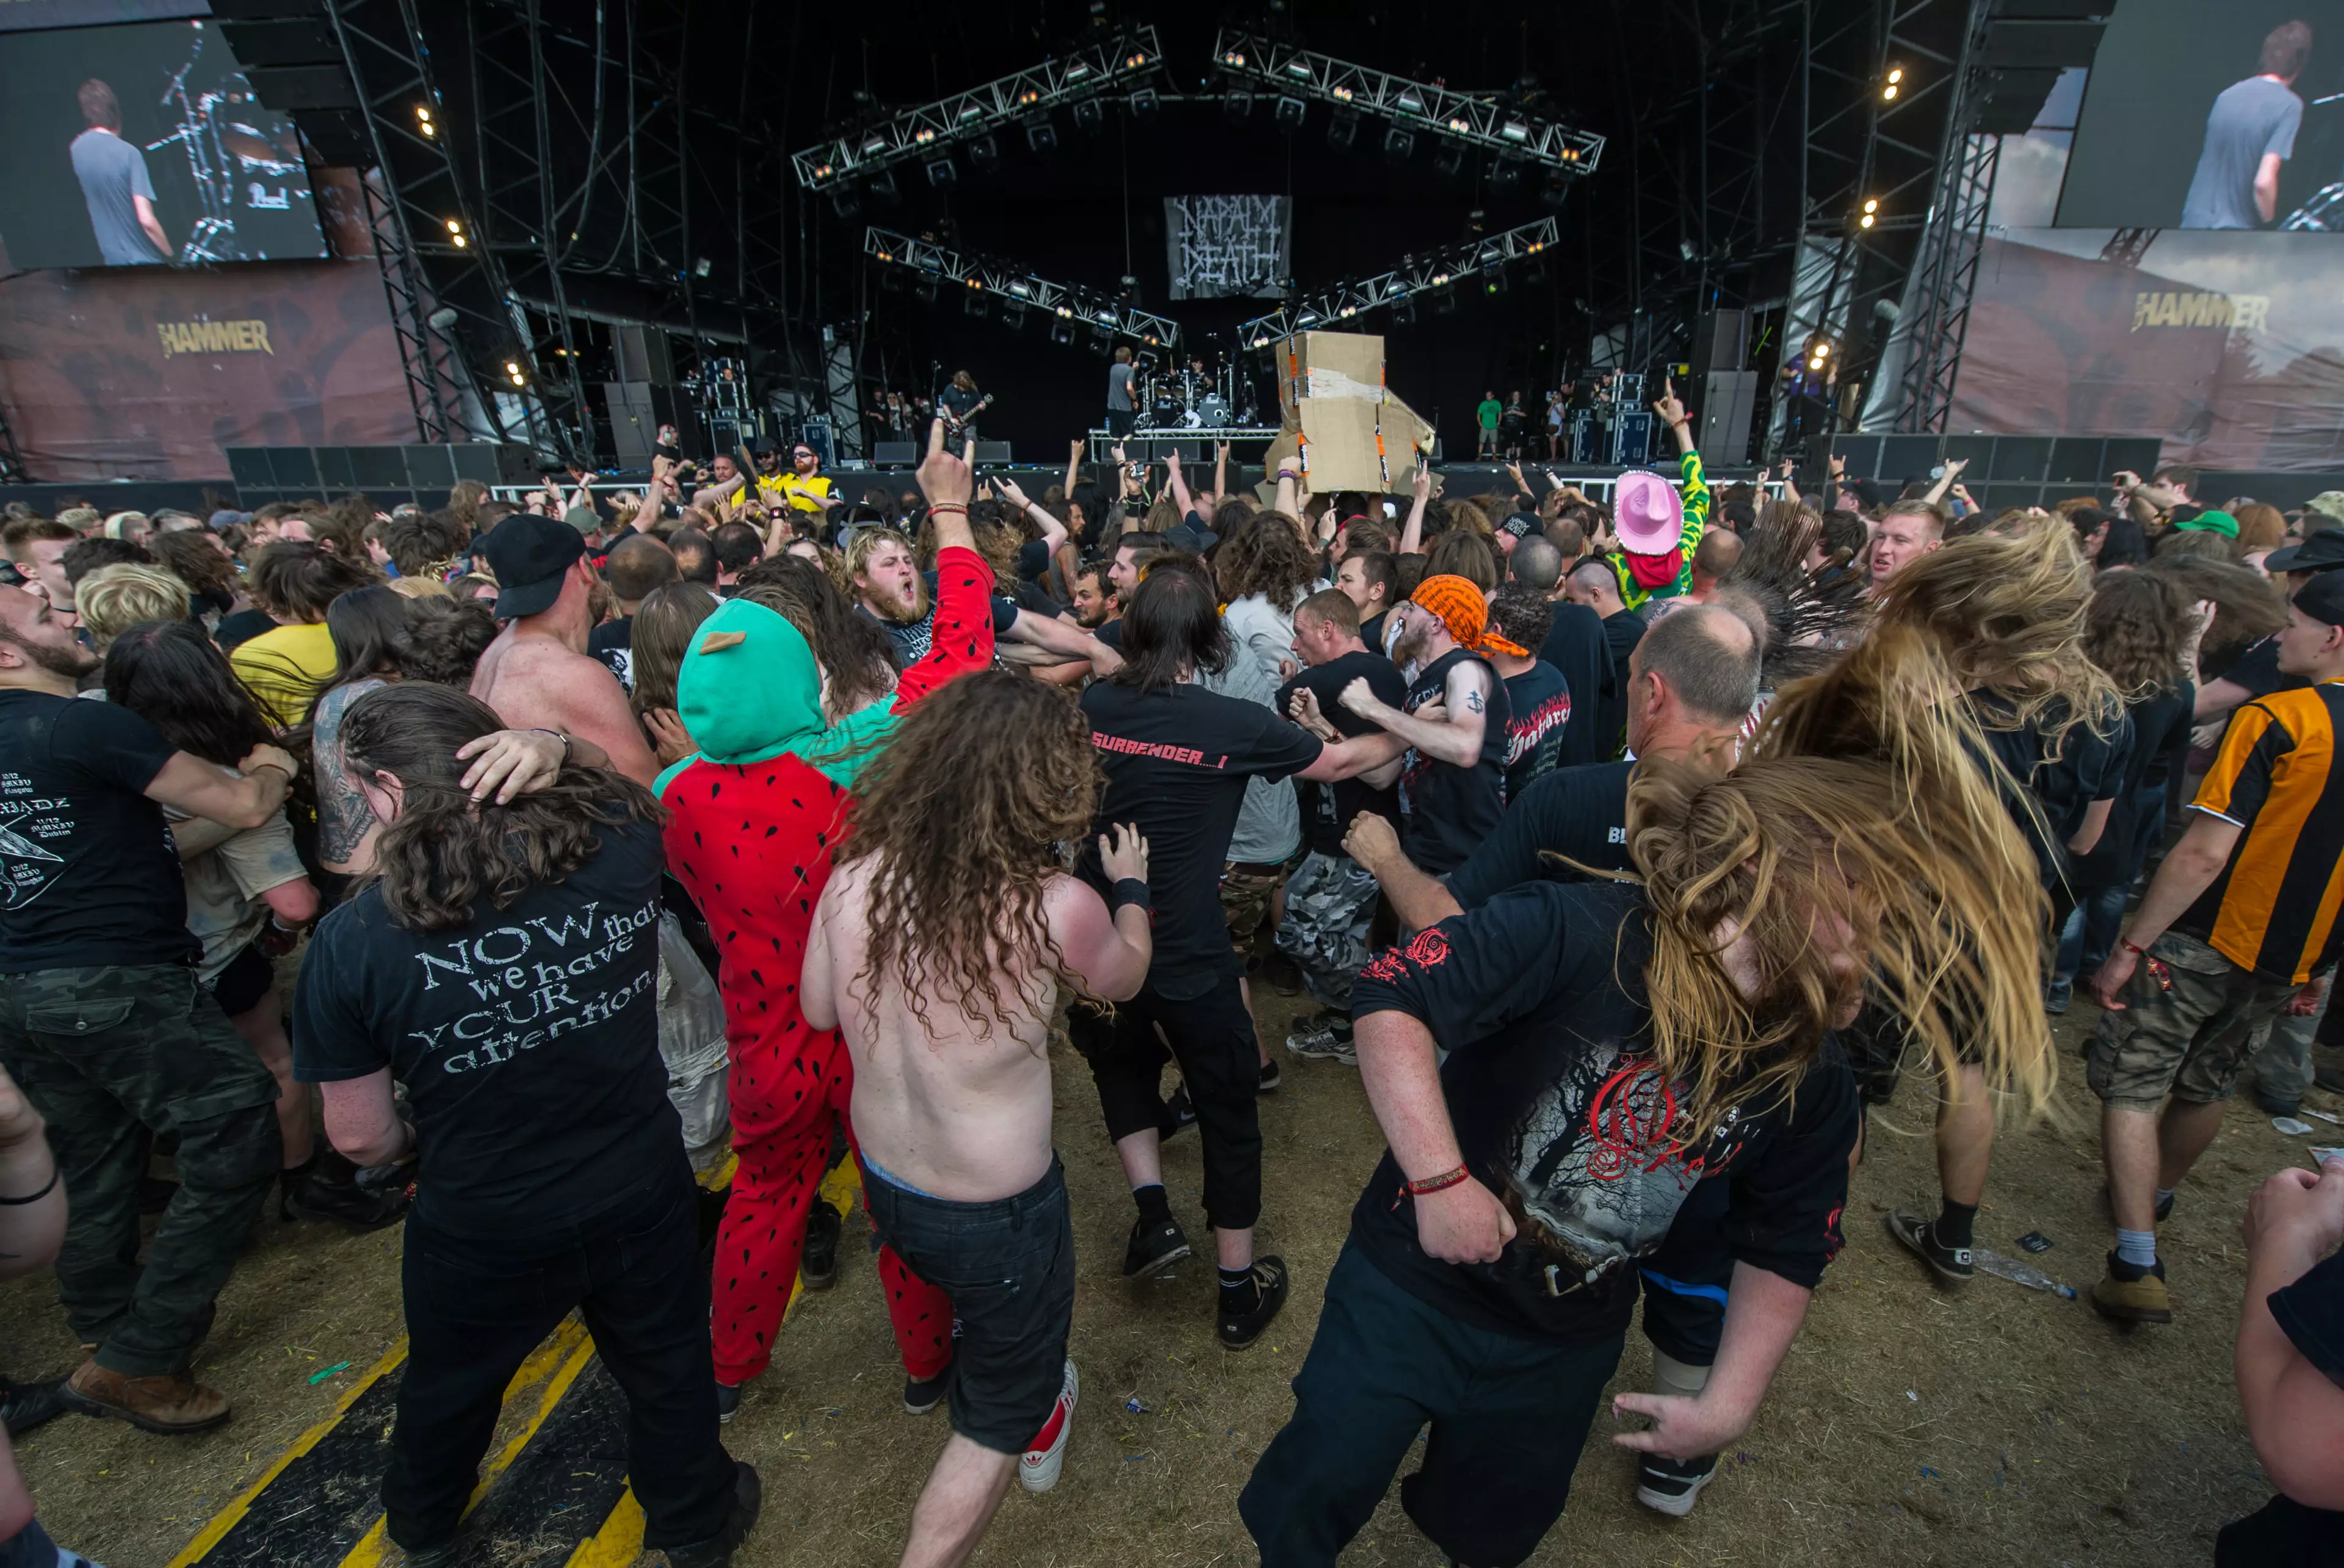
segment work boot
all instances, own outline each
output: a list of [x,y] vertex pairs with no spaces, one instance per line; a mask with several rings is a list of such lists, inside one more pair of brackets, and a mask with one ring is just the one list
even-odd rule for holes
[[24,1383],[0,1375],[0,1423],[10,1438],[18,1438],[63,1412],[66,1407],[63,1394],[64,1381],[60,1378]]
[[2162,1261],[2146,1268],[2127,1263],[2111,1251],[2107,1259],[2107,1273],[2090,1291],[2091,1305],[2104,1315],[2133,1323],[2169,1323],[2174,1320]]
[[735,1462],[736,1487],[734,1509],[718,1535],[702,1542],[666,1548],[666,1556],[670,1568],[730,1568],[733,1553],[756,1524],[762,1509],[762,1487],[756,1470],[744,1462]]
[[87,1415],[124,1420],[143,1430],[164,1434],[177,1434],[204,1430],[225,1421],[231,1411],[228,1399],[217,1391],[197,1382],[187,1372],[135,1377],[107,1369],[92,1359],[76,1370],[66,1382],[63,1392],[66,1407]]
[[337,1160],[330,1168],[323,1157],[314,1154],[308,1162],[280,1170],[279,1219],[331,1220],[362,1230],[379,1229],[402,1219],[409,1204],[406,1185],[369,1189],[359,1183],[347,1161]]

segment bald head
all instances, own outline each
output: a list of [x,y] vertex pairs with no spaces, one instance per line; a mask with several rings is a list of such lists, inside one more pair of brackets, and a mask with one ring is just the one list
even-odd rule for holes
[[1652,676],[1663,684],[1686,718],[1706,726],[1722,727],[1738,724],[1756,703],[1760,672],[1760,645],[1750,626],[1732,611],[1713,605],[1686,605],[1656,621],[1638,642],[1631,657],[1632,677]]
[[1551,593],[1561,579],[1562,565],[1561,552],[1555,544],[1541,535],[1530,535],[1521,540],[1514,547],[1509,558],[1509,576],[1510,580],[1544,593]]
[[1692,562],[1694,578],[1704,584],[1713,584],[1727,572],[1739,563],[1743,551],[1743,539],[1729,530],[1716,529],[1707,533],[1697,547]]

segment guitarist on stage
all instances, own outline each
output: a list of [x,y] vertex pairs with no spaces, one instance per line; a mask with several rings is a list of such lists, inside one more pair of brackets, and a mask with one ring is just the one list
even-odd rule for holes
[[946,447],[959,456],[968,460],[977,436],[975,421],[978,413],[993,400],[981,393],[972,376],[965,369],[955,370],[949,384],[938,399],[939,410],[945,424]]

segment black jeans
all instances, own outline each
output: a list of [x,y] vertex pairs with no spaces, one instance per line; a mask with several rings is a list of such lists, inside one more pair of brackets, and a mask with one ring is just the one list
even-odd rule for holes
[[[71,1219],[56,1268],[62,1302],[78,1340],[97,1344],[98,1364],[131,1377],[185,1371],[212,1322],[215,1302],[282,1161],[274,1080],[187,966],[73,967],[0,976],[0,1058],[42,1117],[66,1185]],[[140,1259],[138,1192],[156,1132],[177,1132],[178,1188]]]
[[961,1203],[914,1192],[864,1169],[864,1195],[875,1230],[908,1268],[949,1297],[957,1330],[949,1409],[954,1431],[993,1452],[1021,1455],[1048,1421],[1061,1389],[1075,1297],[1075,1248],[1063,1165],[1054,1157],[1050,1171],[1024,1193],[994,1202]]
[[1262,1455],[1239,1500],[1240,1515],[1258,1545],[1263,1568],[1332,1568],[1342,1550],[1369,1521],[1422,1426],[1432,1426],[1421,1467],[1401,1482],[1402,1508],[1427,1537],[1464,1568],[1511,1568],[1528,1558],[1561,1511],[1596,1406],[1620,1357],[1623,1335],[1581,1346],[1551,1346],[1501,1335],[1460,1322],[1399,1288],[1349,1241],[1329,1280],[1316,1338],[1294,1386],[1296,1413]]
[[1260,1210],[1262,1144],[1257,1108],[1260,1074],[1255,1032],[1234,972],[1213,980],[1202,995],[1178,999],[1166,997],[1150,984],[1134,998],[1118,1006],[1112,1021],[1079,1002],[1070,1010],[1069,1037],[1091,1066],[1111,1140],[1159,1126],[1164,1108],[1159,1082],[1166,1052],[1153,1027],[1160,1021],[1197,1110],[1204,1161],[1203,1203],[1208,1224],[1217,1229],[1243,1229],[1257,1224]]
[[526,1357],[573,1309],[580,1310],[600,1357],[629,1399],[629,1481],[645,1513],[647,1547],[691,1544],[717,1535],[730,1517],[735,1496],[735,1468],[720,1442],[710,1339],[708,1278],[697,1262],[694,1187],[680,1144],[669,1170],[651,1176],[645,1189],[581,1223],[529,1234],[471,1239],[433,1229],[419,1209],[407,1219],[402,1282],[410,1347],[382,1493],[390,1539],[409,1551],[440,1544],[455,1533],[500,1415],[502,1392]]

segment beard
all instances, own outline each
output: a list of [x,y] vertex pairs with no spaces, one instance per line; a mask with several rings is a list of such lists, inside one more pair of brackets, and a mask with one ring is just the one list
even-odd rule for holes
[[865,589],[866,602],[883,619],[900,625],[914,624],[924,618],[929,609],[926,585],[924,578],[915,573],[912,576],[908,591],[899,591],[894,585],[873,582]]
[[53,674],[77,679],[97,670],[103,662],[100,656],[76,644],[63,645],[30,642],[0,631],[0,639],[17,648],[31,663]]
[[1420,662],[1430,637],[1430,629],[1412,623],[1393,644],[1390,653],[1391,662],[1396,665],[1406,665]]

